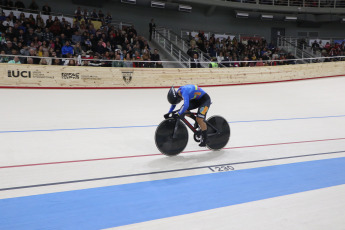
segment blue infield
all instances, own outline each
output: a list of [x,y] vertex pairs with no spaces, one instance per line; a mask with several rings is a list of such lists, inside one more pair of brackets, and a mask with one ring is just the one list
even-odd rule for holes
[[196,212],[249,202],[307,191],[345,184],[345,158],[335,158],[273,166],[226,172],[136,183],[97,188],[63,192],[0,200],[0,229],[10,230],[15,229],[98,229],[114,227]]

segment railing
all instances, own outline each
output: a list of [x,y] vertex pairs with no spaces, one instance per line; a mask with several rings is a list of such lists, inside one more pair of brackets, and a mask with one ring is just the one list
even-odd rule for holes
[[190,66],[190,58],[182,48],[181,48],[177,45],[169,38],[171,36],[165,30],[161,28],[157,28],[154,33],[153,38],[158,44],[176,60],[182,67],[186,67],[189,68]]
[[[15,13],[13,14],[18,17],[21,13],[24,13],[26,17],[30,15],[32,13],[35,19],[37,15],[39,15],[45,20],[50,16],[54,17],[53,18],[57,17],[61,20],[63,18],[68,19],[69,23],[73,24],[73,21],[75,17],[75,15],[70,14],[66,13],[56,12],[50,12],[49,14],[45,14],[43,11],[39,10],[33,10],[25,8],[10,7],[6,6],[0,5],[0,14],[2,10],[5,14],[5,16],[8,16],[10,12],[11,12]],[[131,26],[134,24],[131,22],[125,22],[121,20],[116,20],[112,19],[111,21],[111,25],[115,26],[117,28],[121,29],[125,26]],[[89,18],[92,20],[97,20],[95,19]]]
[[[168,29],[164,28],[158,28],[157,30],[166,37],[167,37],[169,41],[173,43],[181,49],[182,49],[183,52],[188,55],[187,52],[188,51],[190,47],[188,41],[187,41],[179,36],[179,35]],[[201,63],[202,67],[206,68],[207,67],[209,65],[204,63],[209,63],[211,62],[210,55],[204,52],[198,48],[195,48],[199,55],[199,59]],[[191,58],[193,57],[188,57]],[[223,64],[218,64],[221,65]]]
[[323,61],[323,59],[318,59],[318,57],[321,57],[321,53],[314,55],[311,49],[311,47],[306,44],[299,39],[288,38],[284,37],[278,37],[278,41],[277,43],[278,47],[290,53],[294,54],[294,56],[300,59],[299,62],[301,62],[306,63],[307,61],[312,62],[316,62]]
[[345,1],[343,0],[216,0],[219,1],[227,1],[243,3],[254,4],[263,5],[284,6],[306,7],[327,8],[345,8]]
[[[51,57],[29,56],[24,56],[4,54],[0,54],[0,63],[8,63],[8,61],[12,60],[17,56],[21,62],[28,59],[35,59],[33,58],[52,60],[47,63],[54,63],[54,60],[57,59],[61,60],[60,65],[69,65],[69,60],[75,60],[75,66],[96,66],[110,67],[113,62],[120,62],[125,63],[124,67],[133,67],[133,65],[128,65],[135,63],[156,63],[153,61],[147,61],[131,60],[127,61],[121,60],[94,59],[92,59],[79,57],[75,58],[65,58]],[[327,57],[305,58],[307,57],[296,59],[274,60],[269,60],[257,61],[259,60],[251,61],[229,61],[225,63],[238,63],[243,64],[250,63],[255,64],[250,67],[256,67],[255,63],[262,62],[268,66],[277,65],[284,65],[309,63],[324,62],[345,61],[345,56],[334,56],[332,57]],[[177,63],[186,67],[190,67],[190,61],[187,56],[187,58],[181,58],[180,60],[172,61],[158,61],[161,63]],[[199,62],[202,64],[209,64],[209,62]],[[145,67],[145,65],[137,65],[140,67]],[[157,36],[157,37],[161,38],[161,35]],[[28,64],[24,62],[20,64]],[[46,64],[38,64],[41,65],[48,65]],[[237,68],[235,67],[227,67],[230,68]]]
[[260,37],[260,35],[255,34],[248,35],[250,34],[236,33],[230,33],[232,34],[225,32],[207,31],[201,30],[194,30],[182,29],[181,32],[181,38],[187,41],[189,40],[189,34],[191,34],[194,38],[199,32],[197,31],[203,31],[204,34],[206,38],[210,38],[214,34],[217,39],[218,37],[221,39],[225,38],[226,40],[229,36],[231,40],[232,39],[235,37],[238,41],[240,41],[242,37]]

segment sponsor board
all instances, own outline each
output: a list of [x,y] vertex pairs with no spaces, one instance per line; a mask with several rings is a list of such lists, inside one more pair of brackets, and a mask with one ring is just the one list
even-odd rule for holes
[[130,84],[130,83],[132,80],[133,71],[121,71],[122,73],[123,79],[124,81],[127,85]]
[[37,70],[33,71],[20,70],[16,69],[17,70],[10,69],[6,72],[8,72],[8,77],[11,78],[39,78],[52,79],[56,78],[48,73],[49,74]]

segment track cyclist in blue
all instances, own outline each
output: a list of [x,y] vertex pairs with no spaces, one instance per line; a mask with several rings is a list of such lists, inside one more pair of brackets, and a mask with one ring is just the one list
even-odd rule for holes
[[198,145],[201,147],[205,147],[207,143],[207,125],[204,120],[211,104],[211,100],[208,94],[202,89],[196,85],[186,85],[182,86],[176,91],[173,86],[170,89],[167,96],[169,103],[172,104],[168,114],[167,112],[164,116],[166,120],[169,116],[169,115],[175,108],[177,104],[184,100],[184,105],[180,108],[179,112],[175,116],[182,118],[185,114],[185,112],[189,112],[191,110],[198,108],[197,116],[186,114],[190,117],[195,120],[199,125],[201,129],[202,133],[201,143]]

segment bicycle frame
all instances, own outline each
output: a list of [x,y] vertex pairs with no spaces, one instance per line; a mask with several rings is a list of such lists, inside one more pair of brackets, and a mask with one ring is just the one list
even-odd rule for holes
[[[201,134],[201,131],[196,129],[184,116],[182,119],[179,119],[195,134]],[[203,121],[207,124],[207,125],[215,130],[215,132],[213,133],[208,134],[208,136],[211,136],[216,135],[220,133],[218,129],[211,124],[206,120]],[[175,134],[178,126],[177,125],[178,123],[176,122],[173,135],[173,139],[175,136]],[[188,112],[190,113],[186,113],[186,115],[192,115],[196,116],[198,114],[196,113]],[[177,112],[177,111],[173,112],[171,113],[173,114]],[[191,118],[191,119],[195,120],[192,118]]]

